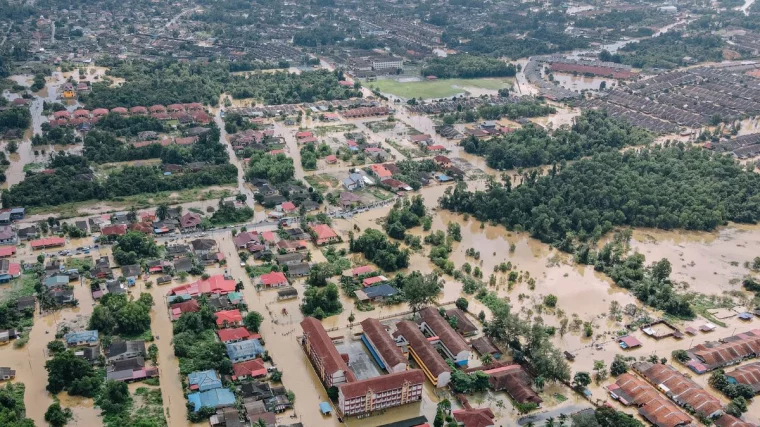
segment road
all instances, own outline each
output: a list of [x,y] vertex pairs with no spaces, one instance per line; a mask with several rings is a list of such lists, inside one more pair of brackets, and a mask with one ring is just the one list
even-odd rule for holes
[[305,176],[301,161],[300,150],[296,139],[294,133],[280,122],[274,120],[274,126],[275,134],[283,137],[289,152],[289,156],[293,159],[295,170],[294,177],[299,180],[304,180]]
[[214,116],[215,123],[220,130],[220,142],[225,145],[231,163],[237,167],[238,171],[238,193],[246,195],[246,204],[253,209],[254,203],[253,193],[245,184],[245,165],[237,157],[235,152],[228,139],[227,133],[225,130],[224,121],[221,115],[221,110],[218,110]]

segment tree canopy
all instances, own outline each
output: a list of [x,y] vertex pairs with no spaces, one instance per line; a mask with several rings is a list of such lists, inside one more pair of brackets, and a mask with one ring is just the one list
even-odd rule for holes
[[426,76],[435,76],[439,78],[469,78],[492,77],[513,77],[517,74],[515,65],[496,58],[463,54],[457,54],[448,56],[441,58],[435,58],[427,62],[421,70],[421,75]]

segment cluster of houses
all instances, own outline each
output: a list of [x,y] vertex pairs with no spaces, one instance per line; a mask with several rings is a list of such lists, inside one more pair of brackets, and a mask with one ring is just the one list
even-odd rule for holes
[[[186,104],[156,105],[148,107],[143,106],[123,107],[116,107],[111,109],[99,108],[91,110],[79,109],[72,112],[65,110],[54,112],[49,119],[50,127],[58,127],[63,126],[78,127],[84,125],[93,125],[108,114],[117,114],[123,116],[148,116],[164,121],[176,120],[181,124],[196,124],[203,125],[211,123],[212,119],[201,103],[190,103]],[[62,85],[62,92],[64,94],[73,89],[69,83]]]
[[282,137],[275,137],[273,128],[266,128],[268,129],[258,130],[250,129],[232,134],[228,135],[228,139],[233,148],[236,152],[248,148],[259,151],[268,151],[272,154],[277,154],[280,150],[270,150],[270,146],[275,145],[280,145],[284,143]]
[[123,382],[133,382],[158,377],[159,371],[157,367],[146,361],[147,354],[145,341],[139,340],[115,340],[102,349],[102,355],[98,331],[94,330],[73,331],[64,335],[63,339],[67,346],[73,350],[75,355],[94,365],[103,365],[106,369],[106,379]]
[[[454,308],[441,315],[437,308],[429,307],[419,311],[419,321],[402,320],[394,324],[384,324],[373,318],[366,319],[360,323],[362,331],[360,337],[371,357],[386,374],[359,380],[350,367],[353,362],[348,354],[340,354],[319,321],[308,317],[301,322],[303,333],[300,342],[320,379],[326,388],[334,387],[338,388],[337,410],[341,415],[363,417],[388,408],[415,402],[420,400],[422,388],[426,378],[436,387],[445,387],[451,380],[452,369],[447,361],[468,373],[481,371],[488,375],[490,387],[496,391],[506,391],[516,402],[541,404],[542,400],[532,388],[533,378],[520,365],[497,361],[500,353],[486,337],[478,338],[478,345],[466,342],[464,337],[477,334],[478,329],[461,310]],[[495,356],[493,363],[473,368],[466,368],[472,349]],[[458,420],[470,417],[484,417],[493,420],[494,416],[466,406],[459,414]],[[456,330],[446,318],[451,316],[458,318]],[[410,355],[419,369],[411,369],[408,362]]]
[[265,179],[255,178],[250,181],[254,189],[254,196],[257,202],[266,208],[271,209],[275,208],[275,211],[268,213],[272,217],[282,217],[289,213],[294,213],[302,208],[307,212],[311,212],[319,209],[319,203],[314,200],[312,194],[304,186],[292,183],[285,183],[277,185],[273,185],[270,181]]
[[[202,407],[211,407],[218,411],[209,419],[212,426],[224,425],[228,427],[242,425],[241,415],[236,406],[237,399],[236,394],[242,398],[242,405],[245,419],[253,423],[263,418],[268,424],[276,419],[275,414],[293,407],[283,387],[272,387],[263,380],[272,368],[266,365],[262,358],[265,351],[259,334],[248,330],[244,325],[243,318],[246,308],[243,296],[237,289],[237,283],[228,276],[216,275],[192,283],[176,287],[170,290],[167,297],[168,307],[171,319],[175,322],[184,313],[198,312],[201,308],[198,299],[202,296],[206,298],[214,312],[218,338],[226,347],[227,356],[232,363],[233,375],[223,379],[216,370],[192,371],[187,377],[189,392],[187,399],[197,413]],[[224,385],[230,382],[234,382],[236,393]]]

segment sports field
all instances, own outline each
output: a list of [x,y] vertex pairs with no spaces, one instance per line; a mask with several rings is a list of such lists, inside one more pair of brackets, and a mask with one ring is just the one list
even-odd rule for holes
[[448,97],[464,93],[465,91],[476,92],[484,90],[491,90],[495,91],[499,89],[511,86],[512,79],[508,78],[482,78],[478,79],[443,79],[427,81],[400,82],[392,79],[380,79],[376,81],[364,83],[366,86],[376,89],[383,93],[391,94],[399,97],[408,99],[413,98],[420,98],[427,99]]

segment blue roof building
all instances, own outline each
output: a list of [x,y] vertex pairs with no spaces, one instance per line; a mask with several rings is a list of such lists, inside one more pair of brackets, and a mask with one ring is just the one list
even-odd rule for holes
[[98,343],[99,338],[98,331],[94,330],[89,331],[85,331],[71,332],[64,335],[64,339],[69,346],[94,345]]
[[227,353],[232,362],[236,363],[254,359],[260,354],[264,353],[264,349],[259,340],[257,339],[250,339],[248,340],[227,344]]
[[193,393],[188,396],[188,401],[194,405],[194,412],[199,411],[201,407],[209,407],[218,409],[221,408],[235,406],[235,396],[229,389],[223,388],[217,388],[207,391]]
[[197,371],[193,372],[188,375],[188,385],[191,390],[201,391],[201,392],[222,387],[222,382],[215,370],[207,370],[205,371]]
[[51,288],[60,287],[68,285],[69,281],[69,276],[65,275],[55,275],[45,279],[44,283],[47,288]]

